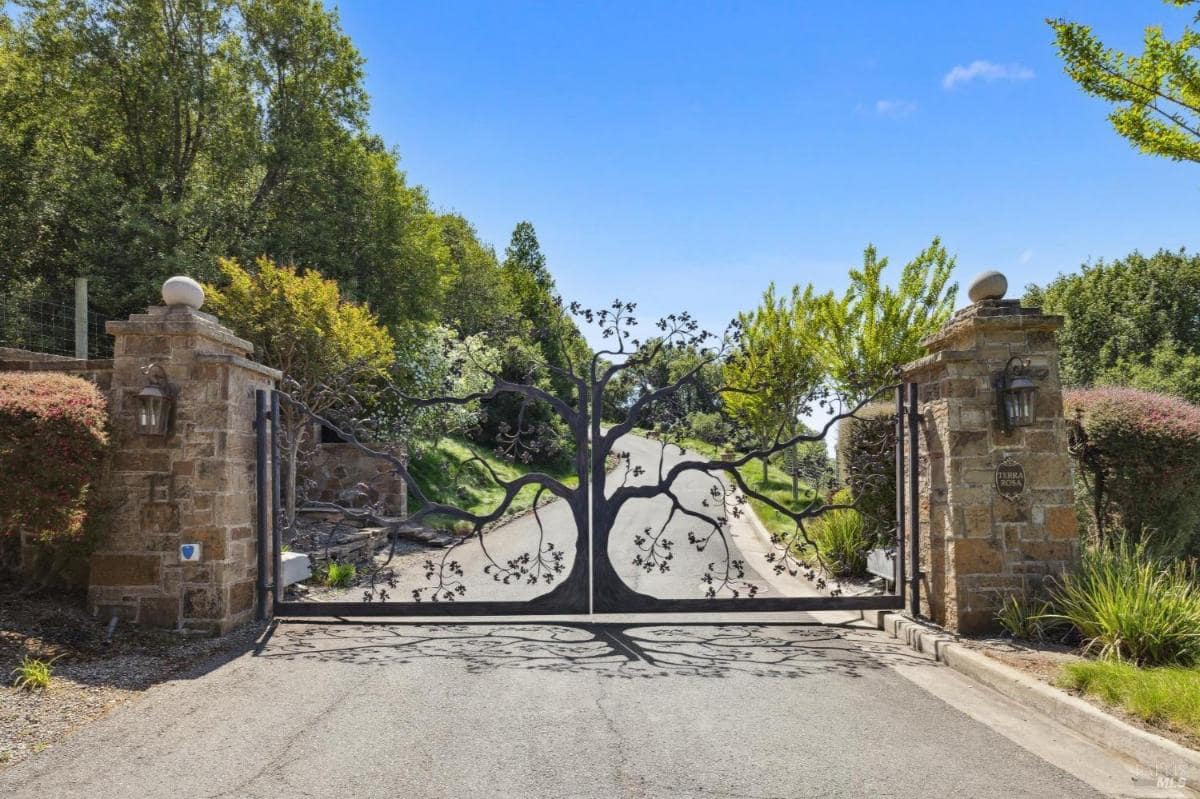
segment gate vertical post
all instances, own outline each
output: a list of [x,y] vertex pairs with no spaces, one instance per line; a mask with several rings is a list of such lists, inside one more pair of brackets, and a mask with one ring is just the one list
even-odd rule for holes
[[920,415],[918,407],[919,395],[919,386],[915,383],[908,383],[908,405],[907,414],[909,445],[909,480],[908,485],[910,512],[909,546],[910,552],[910,614],[915,617],[920,615],[920,515],[918,511],[920,499],[919,448],[919,425]]
[[267,483],[267,436],[266,391],[258,388],[255,392],[255,420],[254,424],[256,444],[256,517],[257,563],[258,574],[257,578],[258,596],[256,616],[260,621],[268,618],[268,602],[270,598],[270,584],[268,580],[268,543],[269,525],[268,517],[269,507]]
[[896,509],[896,569],[893,584],[895,594],[902,596],[904,592],[903,586],[906,573],[906,545],[905,492],[904,429],[905,384],[896,385],[895,445]]
[[280,446],[279,438],[280,422],[280,403],[278,390],[273,389],[270,394],[271,437],[270,441],[271,475],[271,524],[273,563],[272,598],[276,603],[282,600],[282,533],[280,521],[282,509]]

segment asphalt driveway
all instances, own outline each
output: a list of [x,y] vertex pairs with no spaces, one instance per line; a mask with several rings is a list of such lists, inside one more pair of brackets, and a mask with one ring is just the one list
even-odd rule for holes
[[961,678],[868,630],[787,623],[655,623],[642,624],[282,625],[265,635],[256,648],[226,662],[202,665],[189,677],[165,684],[0,777],[0,794],[31,799],[242,797],[851,797],[1079,797],[1099,795],[1086,784],[901,675],[915,669],[942,683]]

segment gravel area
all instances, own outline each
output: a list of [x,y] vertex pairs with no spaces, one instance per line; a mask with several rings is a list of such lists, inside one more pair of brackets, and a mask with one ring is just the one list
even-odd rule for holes
[[1008,665],[1021,670],[1045,682],[1053,684],[1057,678],[1062,665],[1083,659],[1073,647],[1049,642],[1039,643],[1020,641],[1007,638],[990,638],[976,639],[964,638],[959,640],[960,644],[979,651]]
[[[168,631],[144,630],[119,623],[109,644],[105,642],[106,624],[86,614],[82,596],[25,597],[0,589],[0,771],[62,740],[65,736],[157,683],[218,665],[220,653],[240,653],[252,646],[264,627],[254,623],[228,636],[217,638],[189,638]],[[47,689],[28,691],[12,687],[12,671],[24,655],[47,660],[54,658],[52,682]]]

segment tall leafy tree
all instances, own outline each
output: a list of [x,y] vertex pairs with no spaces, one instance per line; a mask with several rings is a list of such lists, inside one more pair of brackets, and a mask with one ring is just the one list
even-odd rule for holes
[[1064,317],[1064,324],[1058,335],[1063,383],[1080,388],[1097,384],[1118,384],[1168,392],[1200,403],[1200,255],[1162,250],[1148,257],[1136,252],[1120,260],[1084,265],[1078,273],[1060,275],[1044,287],[1027,286],[1025,302]]
[[486,333],[499,340],[519,332],[513,323],[519,314],[506,273],[502,271],[493,249],[481,242],[473,225],[459,214],[445,214],[440,217],[441,236],[448,257],[448,269],[444,271],[445,299],[443,306],[443,320],[464,336]]
[[531,223],[523,220],[514,229],[502,268],[505,282],[521,319],[528,321],[528,327],[519,333],[535,342],[541,351],[552,387],[561,398],[574,396],[575,388],[567,376],[573,366],[577,370],[590,356],[590,351],[572,319],[563,307]]
[[[339,393],[329,391],[326,383],[335,382],[351,391],[363,390],[385,375],[394,358],[394,343],[386,329],[367,308],[342,297],[336,283],[314,272],[298,273],[295,269],[277,265],[265,257],[259,259],[253,272],[231,259],[221,259],[222,285],[206,285],[207,305],[237,333],[254,343],[256,360],[281,370],[289,383],[289,394],[318,415],[333,409],[341,398]],[[295,514],[297,453],[308,441],[313,426],[286,402],[283,410],[288,431],[285,485],[287,489],[287,519],[290,524]]]
[[510,242],[505,251],[505,266],[527,272],[543,290],[552,291],[554,284],[532,222],[522,221],[515,226]]
[[[739,316],[742,334],[741,347],[726,363],[724,368],[725,390],[722,395],[727,413],[754,436],[756,448],[769,450],[776,442],[796,437],[804,413],[816,387],[821,382],[822,372],[813,321],[816,299],[811,285],[802,292],[796,285],[789,296],[777,297],[774,284],[770,284],[757,309]],[[798,496],[798,469],[792,468],[792,498]],[[762,480],[765,485],[768,478],[768,463],[765,457],[762,461]],[[793,447],[790,457],[797,463],[797,455]]]
[[921,340],[940,329],[949,318],[957,297],[957,284],[950,281],[956,261],[935,237],[929,246],[903,267],[894,288],[883,281],[889,259],[880,257],[872,244],[865,249],[862,268],[849,271],[850,284],[840,298],[831,293],[818,297],[813,317],[820,328],[820,357],[832,382],[851,404],[867,398],[891,382],[895,368],[922,355]]
[[[1054,31],[1056,45],[1068,75],[1086,92],[1116,105],[1109,117],[1114,129],[1142,152],[1178,160],[1200,162],[1200,31],[1186,26],[1177,39],[1168,39],[1160,26],[1149,26],[1144,30],[1142,54],[1132,55],[1104,45],[1087,25],[1059,18],[1047,21]],[[1180,7],[1195,6],[1197,0],[1167,0],[1168,4]],[[1200,22],[1200,11],[1193,20]]]
[[106,315],[118,317],[154,301],[163,278],[183,271],[205,280],[217,277],[216,258],[231,255],[248,262],[261,254],[336,278],[352,298],[369,302],[397,334],[438,319],[447,257],[423,191],[406,184],[395,154],[364,129],[367,106],[361,57],[341,29],[336,15],[317,0],[30,0],[8,6],[0,21],[0,248],[10,260],[0,278],[0,291],[64,297],[74,276],[90,276],[94,304]]

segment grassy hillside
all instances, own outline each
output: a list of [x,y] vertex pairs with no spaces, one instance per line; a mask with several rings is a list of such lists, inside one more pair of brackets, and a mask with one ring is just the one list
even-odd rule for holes
[[[504,490],[492,477],[484,465],[471,459],[475,454],[483,459],[502,480],[511,480],[531,471],[545,471],[568,486],[574,487],[578,482],[575,474],[511,462],[497,457],[493,452],[457,438],[446,438],[435,449],[413,459],[409,466],[411,474],[431,501],[453,505],[475,514],[489,513],[499,505],[504,496]],[[537,486],[525,486],[507,510],[510,514],[523,512],[531,507],[537,490]],[[450,521],[432,518],[428,521],[434,526],[449,526]],[[418,510],[419,506],[414,502],[410,510]]]

